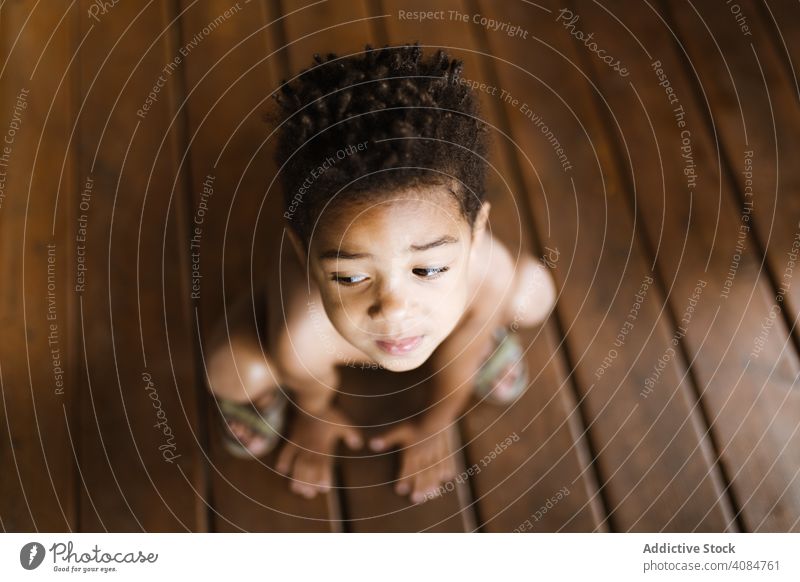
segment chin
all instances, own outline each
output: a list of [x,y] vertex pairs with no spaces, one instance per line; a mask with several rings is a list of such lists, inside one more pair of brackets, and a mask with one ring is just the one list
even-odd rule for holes
[[421,366],[428,358],[390,358],[380,357],[375,359],[383,369],[394,372],[403,372],[413,370]]

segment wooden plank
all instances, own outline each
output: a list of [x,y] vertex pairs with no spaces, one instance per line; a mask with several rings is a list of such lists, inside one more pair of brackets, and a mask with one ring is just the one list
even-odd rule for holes
[[[603,511],[593,473],[587,464],[591,456],[582,436],[584,431],[565,371],[564,355],[556,350],[558,333],[553,319],[545,327],[520,332],[528,351],[527,363],[533,383],[521,400],[506,408],[475,401],[471,403],[461,422],[465,442],[466,466],[480,470],[470,480],[475,493],[479,528],[488,531],[554,531],[558,530],[585,531],[605,528]],[[505,131],[500,103],[491,75],[494,60],[480,55],[480,47],[469,22],[432,20],[420,22],[405,18],[404,13],[430,10],[430,3],[420,0],[382,2],[389,45],[418,40],[429,52],[440,46],[464,61],[463,78],[486,85],[484,90],[476,88],[485,118],[493,127],[492,137],[495,147],[489,160],[495,168],[489,172],[488,191],[491,204],[490,228],[516,258],[542,248],[534,236],[526,199],[514,199],[523,189],[512,146],[501,132]],[[468,13],[460,0],[437,2],[436,9],[445,18],[452,12]],[[519,440],[498,456],[485,457],[510,435]],[[564,486],[568,492],[552,510],[539,511]]]
[[[791,162],[791,155],[800,145],[800,140],[792,129],[800,120],[795,87],[782,62],[776,31],[762,11],[752,7],[739,8],[738,19],[732,12],[723,19],[712,16],[707,7],[662,9],[664,18],[671,16],[681,28],[676,30],[689,56],[703,54],[705,58],[694,64],[706,98],[713,104],[712,113],[740,198],[748,186],[754,187],[753,206],[753,233],[759,238],[748,245],[768,251],[765,272],[780,292],[780,302],[785,304],[789,326],[800,311],[800,286],[792,284],[792,270],[787,255],[800,249],[800,200],[792,194],[800,184],[800,171]],[[800,30],[791,20],[786,5],[779,2],[770,9],[777,16],[783,14],[779,24]],[[748,178],[742,171],[742,160],[745,150],[754,153],[752,178]],[[707,82],[713,71],[714,83]]]
[[82,402],[82,435],[80,467],[87,484],[81,502],[83,530],[145,531],[205,530],[201,437],[197,432],[197,379],[194,373],[190,323],[184,293],[188,276],[186,258],[179,253],[180,213],[185,212],[185,184],[181,181],[177,162],[182,149],[171,121],[179,94],[173,78],[163,68],[178,54],[168,25],[175,15],[168,3],[152,3],[145,6],[123,2],[92,18],[90,1],[81,2],[80,31],[87,36],[81,51],[80,183],[92,182],[91,192],[81,213],[85,215],[86,286],[79,294],[84,367]]
[[[800,310],[800,285],[792,283],[791,271],[787,274],[789,252],[796,254],[800,245],[800,199],[793,194],[800,186],[800,171],[793,162],[793,154],[800,146],[800,140],[794,128],[800,121],[797,105],[800,98],[794,78],[781,61],[781,53],[785,48],[771,21],[770,11],[777,20],[796,67],[800,64],[800,44],[797,39],[800,29],[796,19],[800,13],[797,5],[780,1],[763,5],[743,6],[738,22],[733,13],[726,14],[726,19],[710,17],[707,8],[697,6],[695,11],[671,11],[684,26],[693,21],[704,30],[706,26],[716,38],[716,44],[709,45],[709,32],[683,42],[693,55],[701,48],[707,48],[709,56],[697,68],[702,80],[707,79],[710,63],[720,63],[720,50],[729,63],[720,82],[704,83],[704,88],[715,106],[713,115],[722,121],[719,125],[720,137],[729,159],[738,160],[746,149],[754,150],[753,179],[758,194],[753,213],[761,242],[767,253],[767,265],[775,287],[782,289],[788,322],[791,326]],[[742,174],[739,163],[732,166],[740,191],[744,191],[746,177]],[[800,339],[800,329],[794,328],[795,337]],[[747,31],[743,31],[739,24],[747,25]],[[705,25],[698,22],[702,16]]]
[[[587,30],[604,30],[603,43],[611,54],[623,56],[631,75],[624,80],[607,74],[598,59],[584,59],[615,118],[606,120],[609,127],[618,122],[622,135],[618,155],[625,176],[634,176],[638,206],[651,249],[658,248],[658,277],[667,283],[672,317],[685,331],[684,345],[701,389],[703,401],[734,497],[740,504],[744,526],[751,531],[768,519],[772,527],[787,528],[800,514],[789,499],[780,505],[779,499],[788,486],[791,496],[794,465],[788,462],[792,443],[788,438],[800,412],[787,398],[798,372],[797,361],[781,323],[763,342],[760,358],[752,358],[753,342],[770,310],[774,295],[762,273],[750,234],[744,241],[742,226],[750,228],[751,206],[740,207],[727,173],[717,165],[715,148],[671,36],[657,15],[644,5],[632,7],[623,14],[615,14],[621,24],[596,4],[581,2],[574,6]],[[741,117],[727,106],[736,101],[719,90],[724,85],[716,80],[704,83],[720,135],[734,134]],[[705,81],[724,64],[714,62],[709,45],[689,55]],[[678,18],[682,38],[703,38],[698,28]],[[730,150],[729,164],[741,167],[746,148]],[[763,111],[748,111],[748,125],[764,125]],[[753,170],[759,177],[770,170],[759,163],[763,149],[758,148]],[[734,279],[728,278],[733,253],[741,256]],[[699,282],[705,286],[695,305],[688,304]],[[669,104],[664,82],[674,90],[673,103]],[[739,71],[741,62],[729,58],[730,70]],[[697,168],[696,177],[684,175],[685,167]]]
[[[696,403],[682,356],[668,351],[674,331],[662,310],[663,300],[624,199],[623,185],[606,144],[611,139],[594,113],[589,89],[573,64],[575,59],[570,33],[554,22],[560,7],[548,2],[542,6],[507,5],[502,9],[483,1],[472,12],[520,27],[517,34],[482,29],[494,54],[498,57],[497,70],[509,118],[539,230],[547,232],[548,219],[558,226],[550,231],[551,240],[565,258],[554,270],[562,293],[558,307],[565,328],[568,353],[575,354],[574,365],[603,487],[609,500],[611,529],[627,531],[717,531],[734,529],[733,516]],[[657,365],[659,369],[658,389],[644,399],[639,393]]]
[[[743,32],[732,13],[722,18],[708,6],[660,11],[663,18],[671,20],[695,68],[725,155],[721,169],[714,160],[718,152],[703,125],[703,107],[684,74],[678,50],[666,50],[672,38],[654,12],[637,7],[620,18],[653,49],[653,59],[659,59],[686,111],[687,123],[692,125],[692,148],[703,180],[692,200],[693,225],[683,233],[678,225],[667,236],[686,239],[690,248],[703,249],[686,255],[680,270],[698,273],[708,259],[708,274],[713,285],[708,299],[695,314],[696,323],[686,337],[722,453],[748,531],[786,531],[800,526],[800,481],[795,460],[800,457],[800,403],[790,398],[798,373],[797,355],[779,312],[783,307],[790,322],[797,320],[800,288],[792,283],[792,267],[787,261],[787,254],[800,251],[800,203],[791,188],[800,186],[800,169],[790,162],[790,153],[800,149],[800,140],[793,129],[800,121],[794,95],[757,11],[746,11],[747,30]],[[646,105],[663,103],[663,89],[656,85],[644,59],[636,60],[640,96]],[[690,202],[678,184],[682,162],[677,154],[665,168],[669,190],[678,194],[670,199],[681,215]],[[653,171],[636,159],[647,150],[637,147],[632,161],[643,180],[639,191],[654,191]],[[672,122],[655,128],[659,138],[675,144],[680,137]],[[637,47],[620,43],[611,45],[632,54]],[[687,274],[685,285],[675,285],[679,295],[693,284]],[[761,263],[762,244],[768,246],[767,265]],[[729,293],[724,291],[733,266],[735,273]],[[711,241],[707,225],[716,221],[717,228]],[[741,254],[741,263],[735,268],[731,255]],[[619,109],[633,111],[631,99]],[[779,291],[768,281],[768,267]],[[741,226],[751,229],[740,239]],[[743,240],[744,251],[737,250],[737,241]],[[614,40],[623,41],[627,36],[619,33]],[[628,137],[642,143],[635,132]],[[674,249],[665,244],[665,256]],[[597,23],[607,15],[597,13]],[[772,124],[770,109],[778,123]]]
[[370,17],[364,0],[356,0],[350,3],[332,2],[312,3],[301,0],[281,0],[283,20],[287,45],[285,50],[290,74],[294,77],[300,70],[313,66],[313,55],[317,53],[324,55],[333,52],[340,56],[360,52],[366,44],[374,41],[370,27]]
[[[266,191],[276,171],[273,159],[274,140],[265,141],[271,129],[261,117],[271,103],[270,95],[280,82],[278,70],[280,27],[273,4],[267,12],[263,3],[220,1],[208,2],[182,2],[181,26],[183,41],[188,47],[199,34],[202,38],[185,58],[190,166],[192,184],[191,225],[200,229],[196,244],[199,257],[199,285],[195,295],[187,295],[200,328],[205,362],[207,358],[212,330],[229,318],[232,305],[242,297],[253,315],[228,329],[252,340],[256,346],[265,339],[263,284],[271,276],[269,260],[260,249],[271,248],[280,232],[282,202],[279,193]],[[290,493],[288,480],[273,470],[277,450],[260,462],[235,459],[222,448],[219,441],[219,414],[214,405],[210,406],[211,467],[214,530],[222,531],[328,531],[339,527],[324,496],[309,501]],[[210,197],[203,194],[209,175],[214,193]],[[190,253],[187,240],[183,248]],[[212,33],[203,33],[213,25]]]
[[78,527],[77,481],[72,438],[77,437],[72,414],[76,396],[73,335],[75,331],[71,283],[74,266],[74,217],[69,202],[74,194],[74,156],[68,144],[75,116],[73,87],[75,78],[70,62],[76,42],[74,31],[75,10],[67,10],[64,3],[44,7],[26,3],[9,3],[0,8],[0,131],[3,146],[0,150],[0,281],[4,281],[0,306],[0,500],[0,528],[4,531],[70,531]]
[[[800,36],[800,23],[798,23],[798,5],[792,0],[772,0],[759,5],[761,12],[761,21],[765,23],[765,33],[771,40],[785,67],[785,73],[798,101],[800,101]],[[758,16],[746,14],[747,19],[759,20]]]
[[[399,497],[392,488],[399,469],[399,455],[395,453],[374,455],[364,450],[364,459],[350,453],[340,461],[345,525],[354,531],[461,531],[471,520],[470,514],[464,514],[456,496],[446,496],[428,501],[424,505],[414,506],[407,497]],[[367,44],[377,44],[369,23],[370,14],[363,2],[341,3],[327,2],[303,9],[306,2],[290,0],[282,2],[285,26],[290,77],[313,64],[313,53],[325,54],[333,52],[340,56],[360,51]],[[344,381],[352,397],[341,396],[341,406],[368,435],[385,428],[386,424],[405,418],[423,406],[423,401],[415,400],[409,387],[414,385],[414,374],[393,374],[384,371],[366,374],[358,373]],[[399,392],[400,398],[389,396],[393,392]]]

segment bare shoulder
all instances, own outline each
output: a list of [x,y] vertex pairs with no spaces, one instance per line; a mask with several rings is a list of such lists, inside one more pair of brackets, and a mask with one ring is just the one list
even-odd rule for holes
[[288,382],[313,378],[317,379],[329,376],[344,357],[350,356],[355,349],[340,336],[328,319],[318,292],[315,287],[309,288],[305,274],[296,258],[289,249],[285,249],[280,263],[273,267],[271,280],[267,287],[266,295],[268,315],[268,351],[279,375]]
[[271,269],[271,279],[268,285],[266,295],[268,320],[268,349],[272,360],[279,374],[284,381],[315,375],[328,371],[333,365],[325,355],[325,351],[312,350],[312,346],[318,345],[316,338],[320,321],[317,317],[313,296],[309,294],[303,275],[301,267],[289,249],[284,249],[281,260],[274,263]]
[[500,308],[510,300],[514,292],[516,277],[515,260],[506,246],[494,236],[487,234],[475,255],[470,277],[471,297],[468,307],[469,314],[474,317],[480,314],[490,317],[491,313]]

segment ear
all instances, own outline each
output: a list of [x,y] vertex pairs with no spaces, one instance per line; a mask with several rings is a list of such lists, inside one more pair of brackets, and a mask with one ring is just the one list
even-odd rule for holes
[[307,256],[305,246],[300,239],[297,233],[291,227],[287,227],[286,231],[292,247],[300,263],[304,269],[306,268]]
[[472,237],[474,246],[481,242],[487,228],[490,209],[491,205],[488,201],[484,201],[476,217],[473,227],[473,233]]

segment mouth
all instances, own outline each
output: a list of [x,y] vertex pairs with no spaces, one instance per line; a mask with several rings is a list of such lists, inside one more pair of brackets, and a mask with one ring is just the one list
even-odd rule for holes
[[380,349],[391,355],[401,355],[409,353],[418,347],[422,341],[423,336],[415,336],[392,341],[387,341],[379,340],[375,342]]

